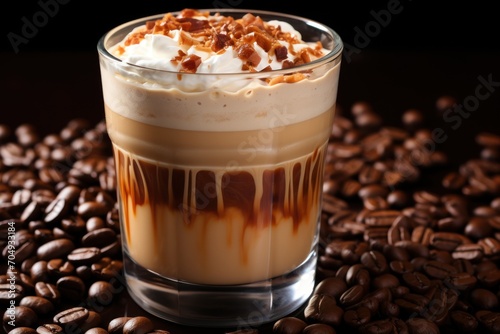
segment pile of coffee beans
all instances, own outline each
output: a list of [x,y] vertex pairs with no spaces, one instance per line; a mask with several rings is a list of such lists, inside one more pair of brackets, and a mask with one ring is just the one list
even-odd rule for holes
[[[457,166],[450,165],[446,154],[433,144],[432,132],[424,127],[424,114],[414,109],[403,112],[400,126],[387,126],[369,103],[357,102],[347,112],[337,113],[329,144],[325,172],[317,283],[313,295],[296,315],[283,318],[265,328],[225,331],[234,334],[253,334],[269,332],[290,334],[383,333],[500,333],[500,136],[488,132],[476,135],[477,155]],[[31,123],[12,128],[0,124],[0,306],[4,312],[2,320],[3,331],[10,334],[53,333],[103,334],[108,333],[171,333],[165,329],[156,328],[152,318],[130,315],[104,321],[102,311],[112,307],[126,291],[124,283],[114,165],[111,147],[104,122],[92,124],[81,118],[69,122],[59,133],[42,135]],[[436,170],[441,172],[432,189],[421,188],[422,183]]]

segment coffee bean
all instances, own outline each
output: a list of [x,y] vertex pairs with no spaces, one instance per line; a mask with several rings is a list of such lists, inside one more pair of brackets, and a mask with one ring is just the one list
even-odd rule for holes
[[451,310],[450,313],[450,319],[454,327],[458,331],[468,333],[472,333],[477,329],[478,325],[478,321],[473,315],[463,311],[457,310]]
[[431,282],[429,278],[424,274],[420,272],[416,272],[414,271],[412,272],[405,273],[402,275],[402,279],[410,289],[411,290],[416,293],[423,293],[428,290],[431,286]]
[[388,267],[387,261],[385,257],[381,252],[377,251],[368,251],[361,255],[360,261],[371,273],[375,275],[379,275],[387,271]]
[[38,327],[37,326],[36,332],[40,334],[51,334],[64,333],[64,329],[60,326],[56,324],[45,324]]
[[81,240],[84,247],[94,247],[101,248],[111,244],[116,241],[116,233],[112,228],[103,227],[105,228],[96,229],[89,232],[83,236]]
[[471,303],[479,309],[491,310],[499,305],[499,301],[497,295],[491,291],[481,288],[477,288],[472,290],[470,294]]
[[105,306],[109,305],[112,303],[114,295],[116,292],[114,288],[111,283],[104,281],[95,281],[90,287],[88,291],[88,297],[95,303]]
[[484,255],[484,251],[481,245],[477,244],[464,244],[456,247],[452,254],[453,259],[461,259],[468,260],[472,262],[477,262],[481,260],[482,259]]
[[149,332],[154,330],[154,325],[150,319],[146,317],[142,316],[135,316],[137,317],[133,317],[126,322],[123,328],[123,334],[145,334]]
[[69,325],[79,325],[83,324],[89,315],[89,310],[83,307],[75,307],[68,309],[64,310],[56,314],[53,319],[56,323],[62,326]]
[[400,309],[405,311],[410,314],[416,313],[422,315],[429,301],[426,297],[418,294],[412,293],[407,294],[403,295],[393,301],[400,307]]
[[482,325],[486,328],[488,332],[492,333],[496,333],[500,332],[500,313],[498,312],[494,312],[486,310],[479,310],[481,311],[477,311],[475,315],[476,317]]
[[439,261],[434,261],[430,260],[432,261],[426,261],[423,265],[422,269],[429,277],[438,279],[442,280],[448,277],[453,274],[455,274],[458,272],[457,270],[453,265],[444,263]]
[[[4,327],[12,329],[14,327],[35,327],[38,321],[38,317],[36,313],[31,308],[24,306],[14,306],[14,308],[10,308],[4,312],[3,317],[3,321]],[[14,322],[15,326],[10,325]]]
[[100,249],[95,247],[81,247],[73,250],[67,255],[67,259],[74,265],[77,266],[86,265],[90,265],[95,262],[99,260],[101,257]]
[[285,317],[276,321],[273,326],[273,333],[282,334],[301,334],[306,327],[307,323],[300,319],[295,317]]
[[434,323],[426,319],[414,317],[407,320],[406,323],[411,334],[439,334],[440,332],[438,326]]
[[54,224],[59,221],[65,217],[70,208],[70,204],[63,198],[56,198],[46,207],[45,212],[44,221],[49,224]]
[[406,260],[394,260],[389,263],[389,266],[392,271],[397,274],[402,274],[414,271],[414,268],[411,262]]
[[348,310],[344,312],[343,318],[344,322],[348,325],[356,328],[368,323],[371,319],[371,317],[372,313],[371,313],[370,309],[364,306],[361,306],[357,308],[352,310]]
[[335,299],[329,296],[325,295],[313,295],[309,300],[304,310],[304,315],[306,320],[310,322],[317,322],[327,324],[332,326],[336,326],[340,324],[343,318],[344,310],[337,305]]
[[60,293],[56,286],[57,285],[55,285],[51,283],[41,282],[37,282],[35,285],[35,292],[37,296],[42,297],[49,300],[51,302],[55,304],[58,304],[60,300]]
[[89,314],[87,318],[83,324],[81,326],[81,330],[83,331],[87,331],[93,328],[95,328],[101,326],[102,322],[102,318],[100,314],[99,313],[95,311],[89,310]]
[[449,282],[450,286],[460,291],[466,291],[476,286],[478,279],[474,276],[466,272],[459,272],[461,273],[452,274],[448,277],[446,281]]
[[42,316],[50,314],[54,311],[54,304],[49,300],[43,297],[37,296],[25,296],[20,300],[19,305],[28,307],[33,310],[39,315],[43,315]]
[[115,318],[109,322],[108,327],[107,329],[110,334],[119,334],[123,333],[123,328],[127,321],[133,318],[131,317],[117,317],[119,318]]
[[76,302],[82,300],[85,294],[86,286],[82,279],[73,275],[65,276],[58,279],[56,283],[56,286],[61,295],[61,297],[67,300]]
[[65,238],[60,238],[62,239],[57,239],[53,240],[41,245],[37,250],[37,255],[40,260],[44,260],[48,261],[52,259],[59,258],[63,258],[67,256],[71,252],[76,248],[74,242],[69,239]]
[[372,279],[372,286],[377,289],[382,288],[394,288],[400,285],[399,278],[392,274],[386,273],[387,274],[382,274]]
[[315,288],[314,291],[315,294],[320,294],[327,295],[337,300],[347,289],[347,285],[344,280],[337,277],[328,277],[318,283]]
[[8,307],[11,302],[11,300],[15,301],[19,301],[24,296],[25,292],[23,287],[19,284],[12,284],[7,279],[7,283],[1,283],[0,286],[0,305],[3,306]]
[[73,275],[75,272],[75,268],[71,262],[63,260],[64,259],[53,259],[47,262],[47,269],[51,277],[56,277],[54,278],[58,279],[62,277]]
[[312,324],[308,325],[303,329],[301,333],[304,334],[336,334],[336,332],[334,328],[328,325],[324,324],[318,324]]
[[339,298],[339,302],[344,306],[348,306],[353,305],[359,302],[364,297],[365,293],[365,289],[362,285],[358,284],[354,285],[346,290]]
[[383,320],[378,320],[370,322],[359,327],[359,333],[364,334],[388,334],[393,333],[394,329],[394,327],[391,321],[387,319],[381,319]]

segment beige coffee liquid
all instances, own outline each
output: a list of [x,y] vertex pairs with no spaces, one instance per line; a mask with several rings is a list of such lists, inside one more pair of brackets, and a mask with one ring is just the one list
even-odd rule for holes
[[201,284],[231,284],[250,283],[285,274],[300,265],[309,255],[317,237],[325,150],[334,114],[333,108],[307,120],[267,129],[240,131],[198,131],[174,129],[165,126],[161,127],[137,121],[114,112],[106,104],[106,118],[109,133],[114,146],[124,230],[125,246],[133,259],[141,265],[165,277]]

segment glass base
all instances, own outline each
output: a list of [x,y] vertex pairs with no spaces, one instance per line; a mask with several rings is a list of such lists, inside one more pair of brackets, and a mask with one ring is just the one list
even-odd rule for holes
[[217,286],[192,284],[168,279],[146,269],[133,261],[125,250],[124,255],[124,269],[130,295],[138,305],[151,314],[172,322],[190,326],[217,327],[236,327],[241,330],[262,325],[291,314],[303,305],[310,296],[314,288],[317,252],[313,251],[302,265],[286,275],[250,284]]

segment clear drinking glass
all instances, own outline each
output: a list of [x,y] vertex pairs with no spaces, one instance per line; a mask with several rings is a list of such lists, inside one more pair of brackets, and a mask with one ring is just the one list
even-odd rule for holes
[[[299,308],[313,292],[315,277],[325,152],[334,116],[342,48],[341,38],[329,27],[305,18],[267,11],[224,9],[214,10],[226,16],[240,17],[249,12],[267,21],[276,20],[288,22],[301,33],[304,41],[321,43],[328,51],[321,59],[290,69],[251,73],[199,74],[170,72],[128,64],[112,55],[109,49],[119,42],[135,27],[160,18],[163,14],[136,20],[117,27],[104,35],[98,45],[107,129],[113,145],[117,176],[125,275],[131,297],[144,309],[157,316],[177,323],[211,327],[260,325],[287,315]],[[263,84],[265,80],[282,78],[299,73],[307,73],[308,78],[294,83]],[[191,85],[189,90],[175,86],[180,76]]]

